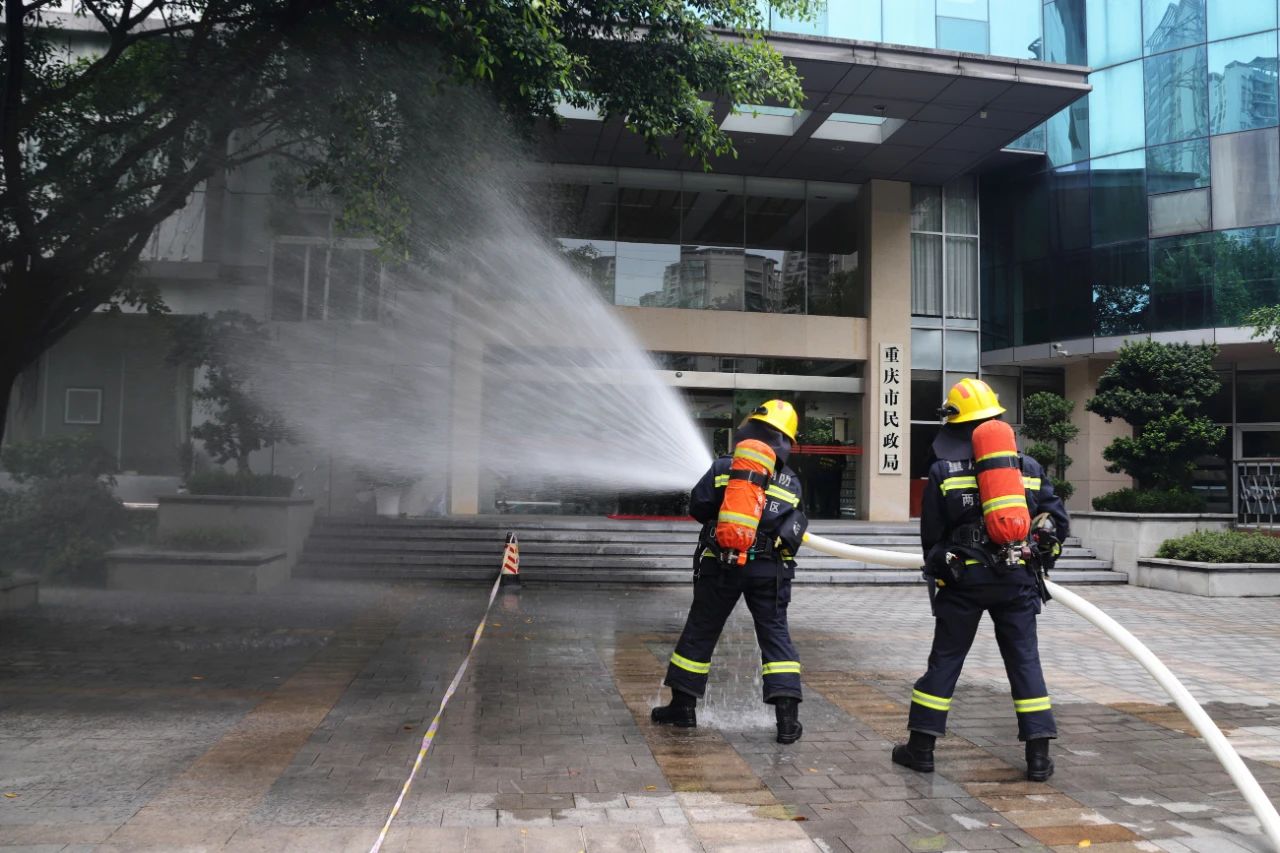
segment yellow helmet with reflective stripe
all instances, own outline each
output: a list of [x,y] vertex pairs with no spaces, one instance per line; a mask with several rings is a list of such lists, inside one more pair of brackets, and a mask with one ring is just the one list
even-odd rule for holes
[[758,420],[773,427],[781,432],[794,442],[798,429],[798,415],[792,404],[783,400],[775,399],[767,401],[752,411],[746,420]]
[[1000,404],[998,397],[988,384],[979,379],[965,378],[953,386],[949,391],[946,403],[939,411],[939,415],[948,423],[963,423],[991,418],[1006,411]]

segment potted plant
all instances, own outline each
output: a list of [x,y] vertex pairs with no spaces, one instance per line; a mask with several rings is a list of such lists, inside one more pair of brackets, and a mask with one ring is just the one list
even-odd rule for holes
[[414,479],[404,474],[385,467],[370,468],[366,467],[357,470],[356,476],[365,491],[371,492],[374,498],[376,515],[384,517],[402,517],[401,504],[407,489],[413,485]]
[[192,396],[209,419],[191,429],[191,438],[200,442],[212,466],[202,466],[193,449],[183,446],[179,451],[185,475],[183,494],[159,498],[158,525],[160,538],[170,538],[194,529],[242,527],[256,531],[266,546],[286,549],[288,570],[293,569],[315,515],[312,500],[293,497],[295,482],[284,475],[255,473],[250,465],[253,454],[282,443],[297,443],[295,432],[279,413],[262,404],[252,390],[253,365],[277,360],[266,325],[241,312],[225,311],[216,314],[177,318],[171,329],[170,363],[202,370],[202,381]]

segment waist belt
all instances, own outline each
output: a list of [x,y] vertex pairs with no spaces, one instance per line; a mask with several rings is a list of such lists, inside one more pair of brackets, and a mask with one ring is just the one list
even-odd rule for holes
[[999,557],[1000,548],[993,543],[988,534],[983,523],[971,523],[958,526],[952,533],[946,556],[947,566],[954,580],[961,580],[966,567],[984,566],[999,576],[1004,576],[1016,569],[1026,567],[1023,561],[1013,565]]
[[[753,545],[748,551],[748,560],[769,559],[781,555],[774,542],[776,537],[760,534],[756,539]],[[704,527],[701,539],[703,547],[701,554],[703,558],[719,559],[722,551],[714,536],[714,526]]]

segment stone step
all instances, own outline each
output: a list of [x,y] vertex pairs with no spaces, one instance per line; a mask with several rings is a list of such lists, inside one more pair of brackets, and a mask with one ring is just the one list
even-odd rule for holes
[[[399,535],[362,532],[343,533],[330,530],[319,530],[311,535],[311,540],[321,547],[337,546],[341,544],[399,543],[406,547],[445,549],[450,548],[502,548],[506,538],[488,534],[483,537],[446,537],[419,530],[406,535]],[[698,530],[687,530],[679,534],[646,534],[644,538],[628,535],[621,537],[610,535],[569,535],[551,538],[540,535],[519,535],[521,548],[538,548],[544,550],[607,546],[634,548],[682,548],[687,552],[698,539]],[[870,547],[919,547],[920,537],[894,537],[866,535],[841,535],[840,542]]]
[[[315,530],[345,530],[377,528],[381,530],[421,530],[469,532],[514,530],[524,535],[533,535],[535,531],[601,531],[605,532],[658,533],[681,532],[697,528],[698,524],[691,520],[674,520],[654,521],[619,519],[595,516],[546,516],[499,515],[432,519],[424,518],[397,518],[373,516],[318,516],[315,522]],[[919,528],[916,522],[887,523],[830,520],[813,520],[809,530],[822,535],[887,535],[918,536]]]
[[[462,567],[470,569],[497,571],[498,555],[456,554],[440,559],[424,559],[421,555],[394,553],[357,553],[317,552],[305,554],[299,564],[299,574],[309,574],[321,566],[400,566],[408,569]],[[669,557],[640,555],[628,557],[593,555],[521,555],[521,570],[529,569],[613,571],[628,570],[670,570],[691,571],[691,555]],[[798,562],[801,570],[844,571],[865,569],[868,563],[827,557],[820,560],[802,559]],[[1105,561],[1092,559],[1062,559],[1054,571],[1093,570],[1107,570],[1111,565]]]
[[[315,553],[334,552],[350,553],[377,552],[419,553],[423,556],[463,553],[479,553],[490,556],[502,552],[503,543],[493,539],[436,539],[417,537],[411,539],[362,537],[358,538],[327,534],[315,534],[307,541],[306,551]],[[689,556],[695,546],[692,539],[664,539],[659,542],[617,542],[611,539],[578,539],[555,542],[540,542],[521,538],[520,555],[582,555],[652,556],[663,555]],[[892,539],[849,537],[840,540],[844,543],[890,551],[914,552],[919,550],[919,539],[896,537]],[[1062,555],[1069,557],[1094,557],[1092,549],[1068,546],[1062,550]],[[812,548],[804,548],[801,554],[812,561],[830,557]]]
[[[312,539],[318,542],[333,543],[339,541],[413,541],[475,543],[496,543],[499,548],[505,540],[506,528],[491,528],[432,526],[422,524],[397,524],[393,518],[390,525],[317,523],[312,533]],[[587,541],[606,541],[613,544],[640,543],[663,545],[675,541],[692,542],[697,536],[698,524],[686,523],[662,529],[627,527],[581,528],[514,528],[522,545],[537,543],[579,543]],[[820,524],[810,526],[810,531],[849,544],[873,547],[912,546],[919,542],[918,531],[878,532],[860,527],[852,528],[847,524],[839,528],[824,531]],[[1064,547],[1079,547],[1081,543],[1077,537],[1068,537]]]
[[[319,517],[295,573],[326,578],[430,578],[487,581],[496,573],[506,533],[513,529],[520,538],[522,572],[535,582],[610,583],[686,583],[690,577],[692,552],[699,525],[691,521],[654,521],[611,519],[599,517],[507,515],[433,519],[366,517]],[[920,572],[873,566],[804,549],[797,576],[802,583],[916,583]],[[918,524],[815,520],[810,531],[845,543],[912,554],[919,554]],[[1054,578],[1065,582],[1124,583],[1128,579],[1074,539],[1069,539]]]
[[[688,584],[691,577],[690,569],[555,569],[549,568],[521,574],[521,584],[532,585],[560,583],[608,586],[620,584]],[[311,577],[333,579],[451,580],[491,583],[495,575],[491,567],[486,569],[461,566],[439,567],[417,567],[410,571],[407,567],[385,566],[362,566],[358,573],[353,573],[348,565],[318,565],[312,567]],[[885,584],[908,585],[921,583],[920,572],[870,567],[855,570],[841,571],[799,570],[794,581],[798,584]],[[1055,571],[1053,580],[1064,585],[1095,584],[1124,584],[1129,581],[1125,573],[1108,570]]]

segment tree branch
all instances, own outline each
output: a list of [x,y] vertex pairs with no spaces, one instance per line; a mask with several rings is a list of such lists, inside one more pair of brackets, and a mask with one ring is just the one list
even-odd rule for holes
[[133,31],[148,15],[163,6],[163,0],[155,0],[125,25],[108,31],[112,36],[110,45],[104,53],[88,65],[83,72],[60,87],[47,89],[42,97],[30,99],[21,113],[16,115],[16,126],[26,127],[37,115],[65,104],[86,91],[116,64],[128,49],[144,41],[198,30],[203,27],[214,29],[239,24],[251,23],[256,19],[251,15],[230,15],[220,18],[206,14],[192,21]]
[[119,23],[108,15],[105,10],[99,8],[97,3],[92,0],[81,0],[82,5],[90,11],[106,32],[114,36],[117,31]]
[[35,222],[29,199],[26,195],[24,173],[24,159],[21,146],[21,128],[17,119],[23,108],[23,88],[26,71],[26,30],[22,0],[5,0],[7,58],[2,108],[4,121],[0,136],[0,155],[3,159],[3,171],[10,196],[9,205],[13,212],[19,240],[29,250],[34,244]]

